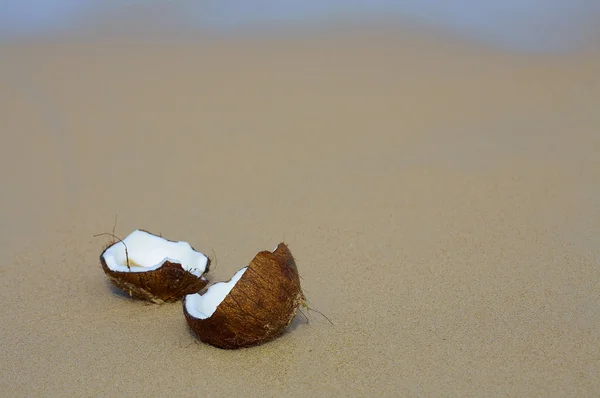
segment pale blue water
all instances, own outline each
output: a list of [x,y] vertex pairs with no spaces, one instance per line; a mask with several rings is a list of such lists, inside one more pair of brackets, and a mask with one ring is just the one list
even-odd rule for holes
[[380,19],[386,22],[413,23],[444,28],[460,36],[492,45],[520,50],[543,51],[563,50],[600,45],[600,0],[378,0],[307,0],[299,1],[265,0],[222,0],[202,1],[180,0],[161,1],[151,0],[0,0],[0,37],[7,38],[75,33],[93,24],[97,27],[117,21],[121,29],[129,22],[150,30],[185,31],[208,31],[214,34],[243,34],[249,29],[268,32],[270,28],[305,28],[326,26],[330,22],[350,21],[355,22],[367,21],[372,23]]

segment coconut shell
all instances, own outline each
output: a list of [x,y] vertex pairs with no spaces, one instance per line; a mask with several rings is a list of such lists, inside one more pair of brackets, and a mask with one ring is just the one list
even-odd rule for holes
[[240,279],[210,317],[205,319],[195,318],[187,312],[184,298],[183,303],[184,313],[190,327],[201,341],[223,349],[234,349],[258,345],[270,341],[282,334],[294,317],[300,304],[304,303],[305,298],[300,285],[300,279],[295,261],[287,245],[281,243],[274,252],[262,251],[256,255]]
[[[177,301],[186,295],[196,293],[203,289],[207,285],[207,280],[202,277],[197,276],[184,269],[181,264],[167,261],[159,269],[142,272],[123,272],[111,270],[107,265],[102,254],[113,245],[109,245],[100,256],[101,265],[109,280],[117,287],[129,295],[136,298],[146,300],[158,304]],[[210,262],[210,258],[208,261],[205,273],[209,272]]]

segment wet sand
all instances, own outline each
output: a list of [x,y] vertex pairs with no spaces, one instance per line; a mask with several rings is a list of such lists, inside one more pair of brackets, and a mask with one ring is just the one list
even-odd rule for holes
[[[366,396],[429,395],[590,396],[600,394],[600,111],[600,54],[517,55],[411,33],[360,36],[354,33],[282,39],[210,39],[155,43],[115,40],[4,44],[0,66],[0,103],[2,206],[1,326],[0,387],[11,396],[102,395],[147,396]],[[174,240],[183,240],[217,260],[212,280],[228,279],[258,252],[285,240],[295,256],[310,305],[329,316],[333,326],[317,313],[298,316],[285,336],[263,346],[230,352],[197,343],[188,330],[180,303],[158,306],[127,299],[110,287],[97,259],[107,240],[92,235],[113,230],[115,214],[119,236],[141,227]]]

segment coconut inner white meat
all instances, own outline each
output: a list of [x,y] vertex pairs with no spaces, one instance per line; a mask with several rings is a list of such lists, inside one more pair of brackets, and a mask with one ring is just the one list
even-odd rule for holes
[[[141,230],[136,230],[129,235],[121,242],[115,244],[102,254],[108,268],[114,271],[125,272],[144,272],[157,269],[167,261],[173,262],[181,264],[184,269],[195,275],[200,277],[205,272],[208,262],[208,258],[203,254],[194,250],[187,242],[174,242]],[[125,248],[127,246],[127,255]],[[129,261],[129,268],[127,265]]]
[[240,279],[247,269],[246,266],[235,273],[229,282],[219,282],[211,285],[203,295],[197,294],[186,295],[186,311],[192,316],[199,319],[206,319],[212,316],[221,302],[223,301]]

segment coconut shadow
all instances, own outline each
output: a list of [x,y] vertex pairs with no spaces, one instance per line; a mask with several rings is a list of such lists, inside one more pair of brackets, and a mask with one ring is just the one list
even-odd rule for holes
[[302,325],[309,324],[309,318],[305,315],[302,314],[304,313],[300,313],[300,309],[299,308],[297,313],[294,317],[292,321],[281,335],[282,336],[294,331],[300,326]]
[[106,280],[105,283],[113,295],[121,299],[123,299],[128,300],[133,302],[142,301],[131,296],[115,286],[108,280]]

